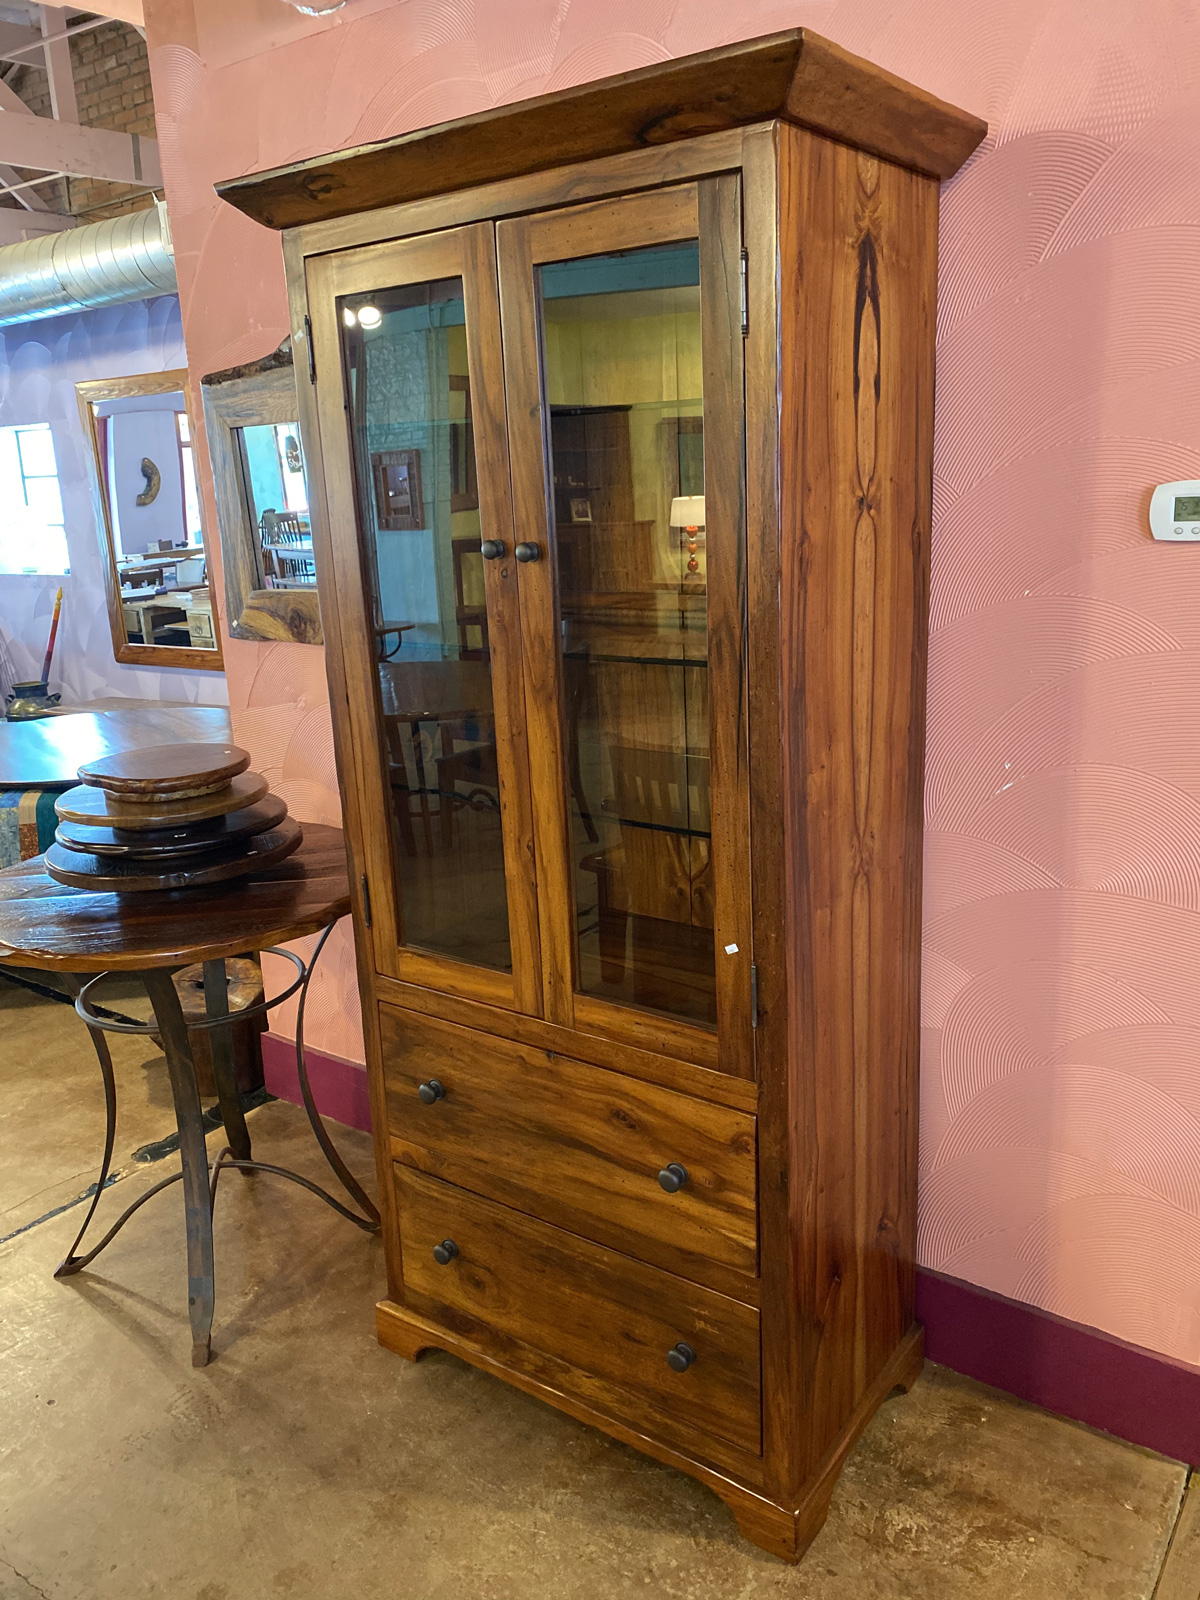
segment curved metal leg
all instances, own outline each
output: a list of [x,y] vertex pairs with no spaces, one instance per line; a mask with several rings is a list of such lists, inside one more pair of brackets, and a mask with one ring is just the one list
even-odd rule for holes
[[304,1038],[304,1015],[309,985],[314,968],[334,925],[330,924],[323,930],[306,968],[298,1002],[296,1025],[296,1046],[298,1077],[306,1113],[315,1137],[330,1166],[342,1185],[367,1215],[369,1222],[352,1216],[352,1220],[368,1231],[378,1231],[381,1225],[379,1210],[346,1166],[330,1137],[313,1098],[306,1069]]
[[188,1301],[193,1343],[192,1366],[203,1367],[209,1361],[215,1298],[212,1224],[212,1199],[202,1111],[187,1029],[171,972],[165,968],[140,973],[153,1008],[165,1052],[179,1130],[185,1205],[188,1270]]
[[[251,1160],[251,1142],[242,1107],[234,1065],[232,1020],[209,1027],[209,1041],[214,1079],[222,1118],[233,1155],[240,1161]],[[208,1019],[228,1018],[227,973],[225,960],[217,959],[203,963],[203,976],[206,1012]]]
[[[104,1085],[106,1108],[106,1131],[104,1152],[99,1176],[90,1206],[76,1237],[54,1274],[56,1278],[69,1276],[81,1270],[92,1258],[95,1251],[81,1257],[75,1254],[94,1215],[110,1171],[116,1131],[116,1085],[110,1051],[104,1033],[98,1028],[89,1025],[88,1030],[100,1064]],[[71,994],[78,998],[82,982],[74,975],[63,974],[63,981]]]

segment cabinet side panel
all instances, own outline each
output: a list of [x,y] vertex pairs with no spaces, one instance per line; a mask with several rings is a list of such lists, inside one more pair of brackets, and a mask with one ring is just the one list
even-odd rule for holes
[[913,1321],[918,1070],[920,878],[936,277],[937,183],[799,129],[783,127],[780,148],[782,603],[785,859],[789,866],[788,940],[792,1097],[809,1137],[796,1148],[792,1175],[807,1418],[807,1468],[813,1471]]

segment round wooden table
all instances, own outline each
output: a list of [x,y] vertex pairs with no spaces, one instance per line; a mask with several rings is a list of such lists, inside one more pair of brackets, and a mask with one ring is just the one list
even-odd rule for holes
[[[75,998],[77,1010],[89,1027],[104,1077],[107,1113],[106,1147],[97,1189],[76,1240],[54,1275],[67,1277],[88,1265],[146,1199],[177,1180],[184,1184],[193,1365],[204,1366],[210,1357],[214,1302],[212,1204],[218,1175],[223,1166],[271,1172],[301,1184],[365,1230],[378,1230],[378,1211],[337,1154],[312,1099],[304,1063],[303,1016],[310,975],[329,931],[350,909],[342,831],[328,826],[306,824],[300,849],[278,866],[207,888],[119,895],[64,887],[47,875],[40,857],[0,871],[0,964],[57,972]],[[357,1215],[309,1180],[285,1169],[254,1161],[234,1071],[231,1023],[276,1005],[298,992],[297,1055],[302,1094],[313,1130],[336,1175],[366,1215]],[[161,1034],[179,1130],[182,1171],[154,1186],[130,1206],[90,1252],[77,1254],[108,1176],[115,1133],[115,1083],[105,1031]],[[202,1025],[213,1030],[211,1056],[221,1115],[229,1143],[210,1165],[188,1032],[172,977],[175,969],[203,962],[207,1016]],[[225,958],[268,949],[293,961],[299,976],[283,994],[231,1017],[227,1010]],[[137,1025],[97,1015],[87,993],[103,974],[116,972],[135,975],[145,984],[155,1021]],[[323,935],[307,964],[293,952],[273,948],[315,932]]]

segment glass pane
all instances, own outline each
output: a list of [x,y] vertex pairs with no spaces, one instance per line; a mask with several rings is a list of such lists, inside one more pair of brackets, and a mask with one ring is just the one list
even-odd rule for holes
[[351,297],[339,303],[355,446],[360,514],[370,591],[382,705],[404,940],[407,944],[494,969],[511,970],[492,684],[474,461],[462,281],[456,278]]
[[546,391],[549,408],[572,861],[575,887],[578,987],[586,994],[649,1008],[711,1027],[716,1022],[710,827],[701,329],[698,244],[688,243],[546,265],[540,271]]
[[16,430],[20,451],[21,467],[25,476],[56,476],[56,466],[51,431],[48,423],[29,427],[21,427]]

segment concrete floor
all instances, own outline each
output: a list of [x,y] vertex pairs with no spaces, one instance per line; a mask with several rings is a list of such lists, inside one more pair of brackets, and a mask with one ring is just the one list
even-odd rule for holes
[[[224,1175],[217,1205],[217,1359],[203,1372],[191,1369],[179,1188],[153,1199],[88,1273],[58,1284],[51,1277],[82,1216],[70,1203],[91,1181],[102,1130],[102,1091],[86,1035],[70,1009],[0,981],[0,1295],[0,1596],[5,1600],[266,1600],[618,1600],[651,1594],[658,1600],[1009,1600],[1197,1600],[1200,1594],[1200,1502],[1183,1467],[931,1366],[912,1394],[886,1403],[847,1464],[826,1527],[799,1568],[791,1569],[739,1540],[731,1515],[708,1490],[442,1354],[407,1364],[375,1345],[371,1309],[383,1283],[380,1246],[299,1190],[267,1176]],[[108,1218],[177,1165],[177,1156],[137,1162],[132,1153],[173,1129],[164,1063],[145,1043],[113,1036],[122,1105],[117,1163],[124,1174],[101,1203]],[[258,1154],[322,1179],[321,1161],[299,1110],[273,1102],[250,1115]],[[372,1172],[367,1138],[343,1129],[339,1138],[356,1171]],[[144,1012],[128,991],[113,1007]]]

